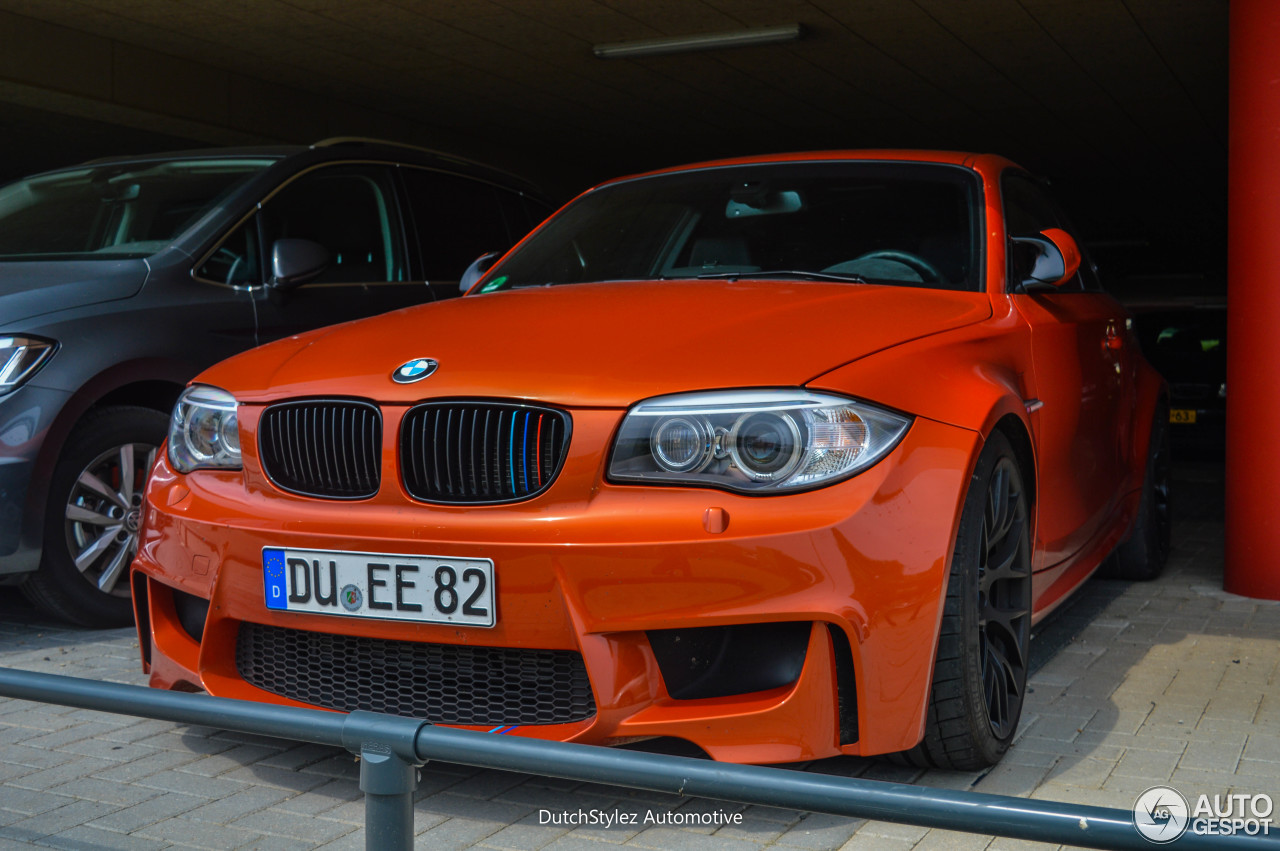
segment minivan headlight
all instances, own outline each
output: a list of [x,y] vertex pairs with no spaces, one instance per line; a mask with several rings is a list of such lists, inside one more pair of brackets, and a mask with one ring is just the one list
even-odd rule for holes
[[174,409],[168,436],[168,458],[173,467],[184,474],[200,468],[238,469],[242,466],[238,428],[236,399],[229,393],[213,386],[192,385],[182,393]]
[[622,421],[609,466],[609,479],[621,482],[703,485],[750,493],[788,492],[833,483],[873,465],[897,445],[911,423],[911,418],[870,404],[834,395],[797,389],[712,391],[659,397],[635,405]]
[[0,336],[0,395],[7,393],[17,387],[35,373],[37,369],[51,357],[57,347],[54,342],[38,338],[14,335],[16,336]]

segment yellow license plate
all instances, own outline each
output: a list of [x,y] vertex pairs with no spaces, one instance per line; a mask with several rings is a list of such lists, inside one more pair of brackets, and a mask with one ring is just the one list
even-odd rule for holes
[[1193,409],[1170,409],[1170,422],[1178,424],[1192,424],[1196,423],[1197,411]]

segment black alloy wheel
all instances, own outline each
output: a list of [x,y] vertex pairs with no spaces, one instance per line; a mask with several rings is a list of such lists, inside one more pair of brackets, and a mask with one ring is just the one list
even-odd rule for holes
[[1030,618],[1030,570],[1026,544],[1027,508],[1014,461],[1006,457],[998,460],[987,489],[986,506],[983,517],[978,569],[978,635],[984,698],[991,731],[997,739],[1009,739],[1014,732],[1020,713],[1027,673]]
[[973,770],[996,764],[1008,748],[1016,732],[1025,695],[1029,655],[1031,608],[1030,506],[1015,452],[1004,434],[997,431],[990,435],[979,457],[963,507],[949,577],[923,741],[899,757],[918,767]]

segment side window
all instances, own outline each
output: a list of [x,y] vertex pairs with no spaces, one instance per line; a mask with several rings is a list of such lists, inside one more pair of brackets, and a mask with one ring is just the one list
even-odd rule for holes
[[[1074,235],[1074,231],[1054,203],[1031,178],[1014,173],[1006,173],[1002,179],[1002,191],[1007,237],[1033,237],[1050,228],[1060,228]],[[1010,244],[1010,261],[1008,271],[1010,289],[1025,278],[1036,259],[1031,248]],[[1060,291],[1078,291],[1083,289],[1084,274],[1077,274],[1075,281],[1064,284]],[[1081,267],[1083,273],[1088,265],[1087,259]]]
[[236,286],[251,286],[263,283],[261,264],[261,253],[258,236],[258,216],[256,214],[243,223],[224,240],[215,252],[208,257],[195,271],[196,276],[204,280]]
[[1009,236],[1015,237],[1035,236],[1047,228],[1062,227],[1062,223],[1053,205],[1033,181],[1015,174],[1006,174],[1002,181],[1006,226]]
[[405,281],[407,277],[398,211],[390,173],[386,167],[363,165],[340,165],[318,169],[305,174],[289,184],[263,206],[261,227],[265,252],[268,257],[275,241],[284,238],[308,239],[325,247],[330,253],[330,265],[315,282],[354,283]]
[[414,230],[419,240],[424,276],[428,282],[458,281],[469,265],[480,255],[489,251],[504,251],[529,229],[527,225],[513,233],[508,231],[498,199],[498,189],[486,183],[459,176],[406,166],[402,172],[412,205]]

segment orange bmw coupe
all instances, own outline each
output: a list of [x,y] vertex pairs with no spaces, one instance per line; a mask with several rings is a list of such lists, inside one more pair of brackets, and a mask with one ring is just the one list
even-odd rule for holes
[[1025,694],[1030,629],[1107,560],[1121,577],[1152,577],[1162,568],[1169,542],[1166,388],[1139,352],[1126,312],[1102,290],[1062,213],[1035,178],[998,156],[916,151],[851,151],[763,157],[706,163],[615,180],[582,194],[479,276],[466,296],[288,338],[225,361],[201,374],[176,403],[166,447],[151,476],[132,584],[144,665],[153,686],[292,705],[387,712],[501,734],[611,745],[659,736],[687,740],[717,759],[754,763],[901,752],[918,765],[972,769],[998,761],[1014,736]]

